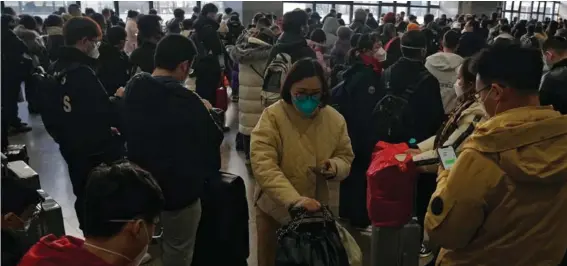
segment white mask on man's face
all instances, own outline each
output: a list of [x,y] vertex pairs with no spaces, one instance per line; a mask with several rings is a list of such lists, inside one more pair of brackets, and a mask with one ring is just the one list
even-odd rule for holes
[[461,97],[464,93],[464,90],[462,85],[461,84],[459,79],[457,79],[454,85],[454,89],[457,96],[457,97]]
[[[139,266],[141,263],[143,259],[145,254],[148,253],[149,245],[149,244],[151,241],[150,239],[148,242],[139,254],[133,259],[132,264],[134,266]],[[149,234],[147,228],[147,226],[144,226],[144,230],[145,232],[146,238],[149,238]]]

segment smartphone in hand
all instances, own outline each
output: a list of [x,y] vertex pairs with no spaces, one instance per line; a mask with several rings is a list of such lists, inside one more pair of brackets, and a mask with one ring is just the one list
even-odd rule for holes
[[445,170],[451,170],[457,159],[456,153],[453,147],[451,146],[444,146],[446,147],[438,148],[437,150],[441,163]]

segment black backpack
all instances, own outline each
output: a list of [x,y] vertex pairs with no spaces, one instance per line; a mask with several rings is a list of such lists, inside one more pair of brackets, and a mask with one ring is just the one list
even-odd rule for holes
[[419,89],[420,84],[432,75],[426,70],[417,76],[417,80],[409,85],[405,89],[399,88],[393,88],[390,83],[391,77],[391,67],[384,71],[383,75],[385,96],[376,104],[372,112],[372,125],[373,136],[378,140],[394,143],[399,142],[404,142],[413,136],[408,136],[407,132],[414,123],[414,119],[408,109],[408,104],[415,91]]
[[67,74],[82,67],[87,67],[92,71],[90,67],[77,63],[73,63],[63,70],[56,72],[48,71],[50,72],[40,71],[35,72],[32,77],[37,85],[37,93],[40,115],[41,113],[42,120],[47,131],[57,143],[59,143],[61,124],[61,118],[65,109],[63,96],[61,88],[66,82],[66,78]]

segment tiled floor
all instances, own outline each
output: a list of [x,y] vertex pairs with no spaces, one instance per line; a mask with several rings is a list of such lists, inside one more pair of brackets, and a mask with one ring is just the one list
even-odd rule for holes
[[[66,233],[73,236],[82,237],[82,233],[78,228],[78,224],[73,205],[75,198],[73,194],[67,171],[67,165],[59,153],[58,146],[52,139],[45,130],[40,117],[28,115],[25,103],[20,104],[20,116],[24,122],[28,123],[34,128],[31,132],[10,138],[11,143],[26,143],[30,155],[30,166],[39,173],[40,179],[41,187],[57,201],[62,207],[64,216]],[[249,174],[244,162],[243,154],[239,153],[235,150],[235,138],[238,126],[236,105],[231,105],[227,113],[227,124],[232,130],[225,134],[225,139],[221,147],[222,153],[222,170],[242,176],[246,183],[249,206],[253,206],[251,201],[253,197],[254,180]],[[365,265],[369,265],[370,235],[366,233],[353,232],[353,236],[357,239],[365,257]],[[253,208],[251,208],[250,221],[250,232],[251,253],[249,259],[249,266],[256,266],[255,229],[255,221],[253,213]],[[148,265],[161,265],[159,258]],[[158,253],[156,246],[151,249]],[[425,265],[426,261],[422,261],[420,264]],[[336,192],[334,198],[338,197]]]

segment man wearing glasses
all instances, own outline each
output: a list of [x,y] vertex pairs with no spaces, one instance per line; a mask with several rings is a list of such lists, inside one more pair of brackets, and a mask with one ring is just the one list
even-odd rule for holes
[[86,178],[91,169],[104,162],[111,162],[121,158],[123,154],[123,144],[118,137],[119,117],[113,104],[114,100],[123,95],[124,88],[113,88],[116,92],[114,96],[108,94],[98,78],[95,71],[99,54],[98,49],[102,35],[102,31],[97,23],[88,17],[74,17],[64,25],[63,34],[66,46],[62,47],[59,54],[59,58],[51,67],[51,73],[56,77],[56,85],[53,90],[46,94],[46,108],[42,114],[43,121],[47,130],[59,145],[61,153],[67,164],[74,194],[77,198],[75,205],[79,223],[83,228],[83,210],[81,202]]
[[543,66],[540,51],[514,46],[496,46],[483,50],[476,58],[476,100],[484,107],[488,120],[478,125],[473,133],[463,145],[462,151],[450,169],[440,167],[436,190],[431,199],[426,217],[425,226],[431,242],[442,246],[436,265],[558,265],[567,249],[567,182],[567,116],[563,116],[550,106],[541,106],[538,92]]
[[164,205],[164,199],[160,188],[152,175],[126,160],[109,165],[102,165],[94,169],[89,177],[89,181],[85,189],[85,197],[84,201],[85,215],[83,230],[85,240],[80,239],[70,236],[57,237],[53,235],[46,236],[33,246],[22,259],[19,265],[24,266],[53,266],[57,265],[76,266],[105,266],[140,265],[147,256],[147,251],[152,239],[160,236],[159,216]]

